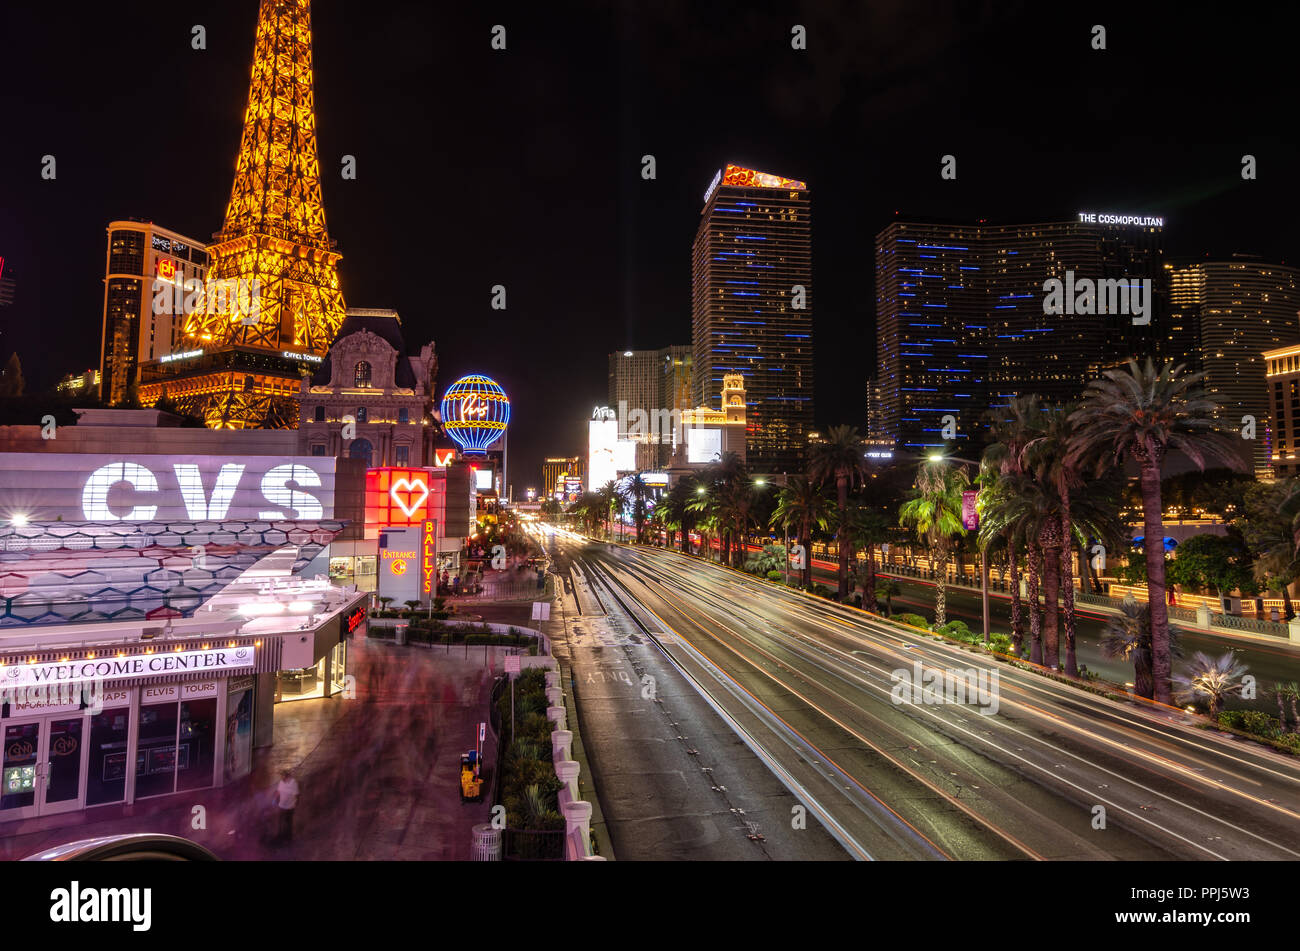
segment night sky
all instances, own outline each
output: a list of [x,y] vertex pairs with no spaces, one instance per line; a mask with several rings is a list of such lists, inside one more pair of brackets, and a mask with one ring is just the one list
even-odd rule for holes
[[[863,425],[865,384],[875,365],[872,236],[895,216],[1019,221],[1067,217],[1084,210],[1164,216],[1167,251],[1180,259],[1250,252],[1286,262],[1298,257],[1294,52],[1286,13],[1187,5],[873,2],[738,4],[675,0],[632,3],[469,4],[319,0],[313,5],[318,133],[327,216],[348,306],[399,309],[409,348],[436,341],[440,390],[470,370],[497,377],[512,397],[511,466],[516,495],[537,482],[543,455],[583,451],[591,406],[605,403],[608,352],[690,342],[690,250],[706,186],[727,161],[807,181],[812,191],[817,422]],[[123,3],[91,5],[7,4],[0,19],[0,250],[19,277],[16,305],[0,310],[0,361],[18,351],[31,390],[99,363],[106,224],[137,216],[203,240],[222,225],[246,101],[257,1]],[[957,156],[957,182],[940,180],[940,156]],[[1258,158],[1258,181],[1241,181],[1241,155]],[[342,155],[357,156],[357,181],[340,180]],[[491,26],[507,26],[507,51],[490,49]],[[507,287],[507,311],[490,309],[490,287]],[[190,49],[191,26],[207,27],[207,51]],[[792,25],[807,27],[808,50],[790,49]],[[1090,49],[1091,26],[1107,26],[1107,50]],[[57,181],[39,177],[44,154],[57,156]],[[658,178],[641,180],[643,154],[656,156]]]

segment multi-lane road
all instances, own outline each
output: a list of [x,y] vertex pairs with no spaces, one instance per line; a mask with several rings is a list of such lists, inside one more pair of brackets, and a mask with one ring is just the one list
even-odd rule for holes
[[[1180,636],[1183,658],[1189,658],[1197,651],[1216,656],[1230,650],[1255,678],[1260,688],[1254,701],[1234,701],[1231,705],[1254,708],[1276,715],[1276,703],[1270,691],[1274,683],[1300,680],[1300,649],[1290,642],[1268,637],[1226,637],[1176,623]],[[1132,682],[1131,664],[1104,656],[1099,646],[1110,614],[1076,603],[1076,647],[1078,662],[1089,670],[1114,683]],[[895,613],[907,611],[932,619],[934,612],[934,583],[891,574],[899,584],[900,594],[893,597],[892,608]],[[964,587],[949,586],[946,593],[948,620],[964,620],[973,631],[982,630],[982,607],[980,594]],[[994,591],[990,596],[990,619],[994,631],[1010,632],[1010,596]],[[814,560],[814,580],[834,590],[836,583],[835,565]]]
[[[594,781],[620,858],[825,858],[833,849],[858,859],[1300,859],[1300,762],[1262,747],[1203,728],[1182,712],[1118,702],[1010,666],[985,655],[675,553],[606,545],[558,534],[547,542],[560,568],[587,588],[588,613],[596,602],[625,640],[600,646],[631,667],[618,703],[591,697],[590,685],[576,684],[584,739],[593,750]],[[697,825],[711,815],[714,831],[687,843],[662,839],[674,816]],[[665,704],[690,711],[690,723],[669,713],[668,741],[659,729],[643,729]],[[718,834],[751,828],[722,819],[762,814],[760,836]],[[590,670],[592,643],[568,645],[580,655],[574,671]],[[694,775],[703,754],[711,761],[702,779]]]

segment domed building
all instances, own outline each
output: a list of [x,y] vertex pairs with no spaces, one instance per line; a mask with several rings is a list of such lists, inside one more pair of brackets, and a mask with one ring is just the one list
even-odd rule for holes
[[[408,355],[398,312],[384,309],[349,309],[339,332],[319,368],[309,378],[304,377],[300,397],[299,442],[305,455],[358,458],[368,466],[433,466],[434,402],[437,362],[433,342],[423,345],[418,356]],[[355,422],[355,432],[349,441],[342,438],[347,416]]]

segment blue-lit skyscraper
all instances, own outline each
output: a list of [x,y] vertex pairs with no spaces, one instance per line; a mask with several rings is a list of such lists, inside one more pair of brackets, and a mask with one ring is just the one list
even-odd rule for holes
[[[957,449],[975,451],[966,441],[979,442],[986,411],[1020,394],[1035,393],[1051,403],[1077,400],[1090,377],[1133,356],[1162,358],[1184,344],[1170,328],[1161,225],[1104,223],[1080,219],[1028,224],[944,224],[895,221],[876,236],[877,372],[883,430],[904,452],[919,452],[957,442]],[[1151,281],[1150,322],[1135,324],[1130,313],[1046,313],[1044,282],[1053,277],[1064,282],[1075,280]],[[956,440],[944,439],[948,415],[956,421]]]
[[747,393],[746,457],[751,468],[763,472],[796,471],[802,466],[808,433],[813,427],[812,293],[810,195],[805,183],[728,164],[714,179],[706,194],[701,221],[692,249],[694,386],[696,403],[718,408],[724,373],[742,373]]

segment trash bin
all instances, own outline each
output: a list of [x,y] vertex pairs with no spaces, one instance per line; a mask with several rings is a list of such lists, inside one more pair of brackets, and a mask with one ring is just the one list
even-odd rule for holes
[[472,861],[502,861],[501,831],[486,823],[472,826]]
[[396,625],[395,632],[395,643],[400,646],[406,644],[407,627],[408,623],[400,623]]

